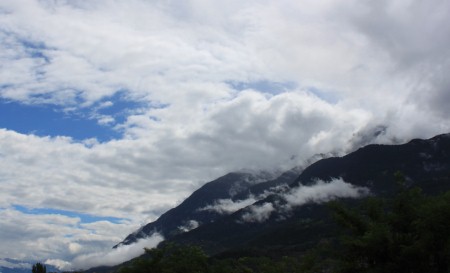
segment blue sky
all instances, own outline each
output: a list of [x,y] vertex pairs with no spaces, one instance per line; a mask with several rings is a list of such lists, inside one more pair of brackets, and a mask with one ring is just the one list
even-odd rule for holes
[[[142,103],[135,102],[124,99],[120,91],[113,96],[101,101],[90,107],[79,108],[74,111],[66,111],[65,107],[49,104],[27,104],[12,100],[0,99],[0,128],[4,128],[25,134],[33,134],[39,136],[51,136],[49,137],[64,136],[70,137],[75,141],[81,141],[87,139],[95,138],[100,142],[104,142],[116,139],[120,139],[122,135],[122,131],[114,126],[126,121],[127,116],[137,111],[142,107]],[[98,120],[98,115],[111,117],[114,120],[106,124],[100,124]],[[98,106],[103,104],[108,101],[107,107],[99,108]]]
[[80,224],[87,223],[91,223],[99,221],[107,221],[113,223],[118,223],[122,222],[128,219],[113,217],[106,217],[98,216],[87,214],[64,210],[55,209],[49,208],[27,208],[23,206],[19,205],[13,205],[14,209],[26,214],[37,215],[64,215],[69,217],[80,218]]
[[298,85],[294,82],[272,82],[265,80],[261,80],[263,81],[247,82],[230,82],[230,85],[234,87],[233,88],[237,90],[254,89],[263,92],[271,94],[275,94],[289,91],[295,89]]
[[113,139],[119,138],[121,134],[108,125],[99,125],[96,119],[90,119],[87,115],[90,113],[66,113],[61,109],[46,105],[27,105],[16,102],[6,101],[4,100],[0,102],[0,127],[26,134],[34,134],[40,136],[67,136],[77,140],[81,140],[91,138],[96,138],[100,141],[107,141]]

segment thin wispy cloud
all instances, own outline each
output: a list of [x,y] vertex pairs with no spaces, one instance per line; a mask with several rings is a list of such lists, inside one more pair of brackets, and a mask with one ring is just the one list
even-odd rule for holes
[[[23,220],[17,222],[3,217],[0,224],[18,232],[24,232],[18,223],[37,229],[32,241],[27,236],[11,239],[10,234],[1,235],[0,257],[48,259],[71,261],[76,242],[85,254],[111,248],[130,232],[180,202],[197,187],[228,172],[243,169],[286,170],[304,163],[315,154],[326,153],[343,154],[364,144],[400,142],[450,131],[448,79],[446,72],[450,67],[449,3],[445,1],[428,2],[424,1],[289,1],[242,1],[212,2],[197,0],[180,2],[155,0],[73,1],[1,0],[0,8],[0,106],[9,103],[15,107],[0,107],[0,213],[9,213]],[[98,216],[128,219],[128,224],[111,223],[112,236],[99,243],[95,236],[81,240],[70,235],[84,232],[78,225],[68,231],[62,222],[74,220],[64,218],[50,230],[41,230],[44,219],[15,210],[13,204],[29,208],[48,208]],[[17,113],[28,113],[31,122],[15,125],[26,118]],[[90,228],[101,235],[104,227],[97,225]],[[11,247],[21,250],[11,252]]]
[[327,182],[319,180],[310,185],[306,186],[302,185],[291,189],[287,188],[285,192],[278,194],[278,198],[282,198],[283,202],[265,202],[261,204],[255,204],[247,207],[241,217],[242,222],[263,222],[269,219],[273,213],[277,213],[279,215],[287,214],[294,208],[310,203],[322,203],[341,198],[360,198],[368,195],[370,192],[368,188],[355,186],[342,180],[342,178],[335,178]]
[[[208,211],[212,211],[216,212],[220,214],[230,214],[241,209],[246,207],[256,202],[258,200],[253,196],[249,196],[248,198],[243,200],[221,199],[215,201],[214,204],[198,209],[201,211],[203,210]],[[262,198],[258,196],[258,199]]]

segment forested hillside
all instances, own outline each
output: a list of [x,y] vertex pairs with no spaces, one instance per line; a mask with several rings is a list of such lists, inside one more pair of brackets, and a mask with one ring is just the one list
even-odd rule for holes
[[420,188],[406,189],[404,179],[400,174],[397,178],[398,190],[394,198],[380,198],[374,197],[366,198],[355,207],[350,207],[342,202],[336,201],[328,203],[327,208],[330,212],[330,216],[336,224],[335,236],[324,239],[308,250],[302,253],[284,251],[283,255],[267,255],[263,252],[251,249],[226,255],[208,256],[200,247],[193,245],[179,245],[168,243],[157,249],[146,250],[145,255],[116,270],[120,273],[160,272],[168,273],[177,272],[368,272],[449,272],[450,254],[450,191],[433,196],[423,194]]

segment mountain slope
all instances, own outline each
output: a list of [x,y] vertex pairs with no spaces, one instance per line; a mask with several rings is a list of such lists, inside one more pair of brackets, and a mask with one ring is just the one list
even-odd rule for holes
[[[324,189],[324,183],[315,184],[317,180],[332,181],[327,184],[337,183],[335,178],[340,177],[350,185],[342,182],[336,190],[345,187],[356,189],[363,187],[370,189],[371,194],[382,196],[394,195],[398,187],[394,177],[398,170],[406,176],[406,186],[420,186],[425,192],[434,193],[450,190],[450,134],[435,137],[428,140],[414,140],[402,145],[369,145],[343,157],[324,159],[313,164],[304,170],[300,176],[283,192],[274,193],[250,206],[186,233],[175,236],[168,241],[184,244],[198,244],[211,254],[217,254],[227,251],[241,251],[249,248],[259,251],[267,251],[271,253],[281,253],[285,251],[298,252],[304,251],[322,239],[333,236],[334,228],[333,223],[329,220],[327,207],[322,204],[328,199],[323,199],[319,202],[312,202],[312,197],[302,205],[293,206],[290,210],[286,210],[287,196],[293,192],[303,190],[307,193],[313,194],[314,187],[320,185]],[[245,221],[245,215],[252,211],[266,213],[263,221]],[[358,203],[357,199],[346,198],[347,203]],[[302,196],[307,200],[309,196]]]
[[246,173],[230,173],[213,181],[206,184],[196,191],[178,206],[161,215],[157,220],[146,225],[137,231],[127,236],[124,241],[114,247],[131,244],[142,238],[153,235],[151,234],[158,232],[166,238],[170,238],[175,235],[214,221],[219,218],[223,217],[224,211],[212,208],[216,203],[221,201],[227,201],[229,206],[234,207],[245,206],[245,204],[239,204],[239,201],[247,198],[249,194],[255,194],[259,195],[269,188],[290,183],[295,180],[299,173],[299,169],[292,169],[275,178],[273,174],[267,173],[260,173],[256,174]]
[[317,179],[326,180],[337,177],[341,177],[345,181],[356,185],[369,187],[373,193],[380,194],[387,194],[395,188],[394,177],[394,173],[398,171],[405,175],[409,184],[413,184],[424,187],[428,191],[438,190],[442,187],[446,187],[446,184],[440,185],[438,180],[449,178],[450,162],[450,134],[439,135],[427,140],[416,139],[401,145],[369,145],[345,156],[325,159],[319,161],[306,168],[290,187],[296,187],[300,185],[308,185]]

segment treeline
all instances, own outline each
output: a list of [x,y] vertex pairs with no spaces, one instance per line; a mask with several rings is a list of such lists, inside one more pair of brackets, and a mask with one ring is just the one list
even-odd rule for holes
[[339,237],[333,242],[317,247],[308,254],[312,265],[307,272],[334,272],[349,273],[360,272],[435,273],[450,273],[450,191],[436,196],[428,196],[424,194],[417,188],[406,190],[402,188],[395,197],[390,199],[374,198],[369,198],[358,208],[348,208],[336,202],[330,204],[335,219],[341,228]]
[[146,249],[146,255],[135,260],[130,264],[119,269],[118,273],[198,273],[202,272],[215,273],[224,273],[235,272],[239,273],[264,272],[300,272],[301,266],[297,258],[289,257],[283,257],[282,259],[276,260],[265,257],[248,257],[221,259],[211,258],[206,255],[200,247],[196,246],[183,246],[172,244],[167,244],[162,247],[157,249]]
[[215,258],[209,257],[198,246],[183,246],[168,244],[156,249],[147,249],[145,255],[120,268],[117,273],[184,273],[205,272],[212,273],[239,272],[246,273],[259,272],[263,273],[288,272],[338,272],[342,273],[367,272],[380,272],[413,273],[417,272],[442,273],[448,273],[450,269],[450,191],[436,196],[426,196],[418,189],[407,189],[401,188],[394,198],[387,199],[379,198],[368,198],[358,208],[350,208],[338,202],[333,202],[328,205],[333,212],[335,221],[340,225],[339,235],[334,239],[321,241],[316,247],[300,255],[273,259],[264,257]]

